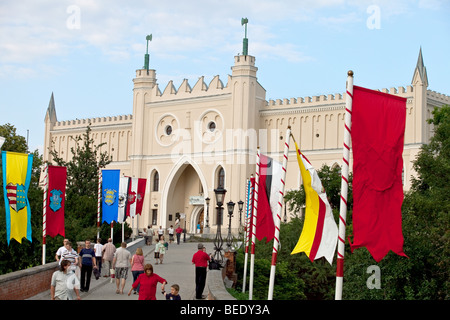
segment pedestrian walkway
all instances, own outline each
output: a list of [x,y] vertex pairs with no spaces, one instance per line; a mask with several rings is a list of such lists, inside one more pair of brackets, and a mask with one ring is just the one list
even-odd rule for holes
[[[180,293],[182,300],[195,300],[195,267],[192,263],[192,256],[197,250],[198,242],[182,242],[178,245],[175,243],[170,244],[164,258],[163,264],[155,264],[154,254],[155,244],[149,246],[145,245],[143,239],[140,242],[145,259],[145,263],[149,263],[153,265],[154,272],[168,281],[165,287],[166,292],[170,292],[170,286],[177,283],[180,287]],[[97,281],[93,275],[91,278],[91,283],[89,292],[80,292],[81,300],[138,300],[138,294],[134,295],[133,292],[129,297],[127,294],[133,282],[133,278],[130,267],[124,290],[124,294],[116,294],[116,284],[114,278],[112,283],[110,278],[101,277]],[[50,300],[50,290],[28,299],[31,300]],[[161,284],[158,283],[156,294],[157,300],[165,300],[165,298],[161,293]],[[208,253],[212,253],[214,247],[213,243],[204,243]],[[207,295],[207,288],[205,287],[204,295]],[[135,249],[130,251],[133,256]]]

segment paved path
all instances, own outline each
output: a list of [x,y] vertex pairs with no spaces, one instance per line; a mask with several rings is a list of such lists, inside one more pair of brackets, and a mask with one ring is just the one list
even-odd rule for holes
[[[180,295],[183,300],[195,300],[195,268],[191,261],[193,255],[197,250],[198,243],[190,242],[181,242],[179,246],[175,243],[169,244],[169,248],[166,252],[163,264],[156,265],[153,254],[155,246],[154,244],[149,246],[144,245],[142,240],[142,247],[145,258],[145,263],[152,263],[155,273],[167,280],[168,284],[165,286],[166,292],[170,292],[170,286],[177,283],[180,287]],[[82,292],[80,295],[82,300],[138,300],[138,295],[132,293],[129,297],[127,294],[133,282],[132,274],[130,270],[128,276],[124,290],[124,294],[116,294],[116,287],[115,280],[111,283],[109,278],[101,277],[97,281],[93,275],[91,278],[91,283],[89,292]],[[50,300],[50,292],[49,290],[29,299],[32,300]],[[156,294],[157,300],[163,300],[165,299],[160,290],[160,284],[158,284]],[[208,253],[213,251],[213,243],[204,243]],[[203,295],[207,295],[206,288]],[[136,250],[132,250],[131,253],[134,254]]]

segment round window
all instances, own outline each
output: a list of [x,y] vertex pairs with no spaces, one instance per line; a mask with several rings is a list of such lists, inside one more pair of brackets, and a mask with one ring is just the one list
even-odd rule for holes
[[165,131],[166,135],[170,136],[172,133],[172,126],[168,125],[167,127],[166,125]]
[[216,128],[216,125],[214,121],[210,121],[212,122],[209,122],[208,127],[209,131],[214,132]]

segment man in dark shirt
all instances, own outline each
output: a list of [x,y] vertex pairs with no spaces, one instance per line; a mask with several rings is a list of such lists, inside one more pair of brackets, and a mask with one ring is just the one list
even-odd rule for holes
[[90,285],[91,276],[93,268],[97,268],[96,263],[95,256],[95,252],[93,248],[91,248],[91,244],[90,240],[85,240],[85,248],[81,249],[79,255],[81,259],[81,268],[80,291],[84,292],[88,292]]
[[205,286],[206,280],[206,274],[208,262],[210,261],[210,256],[205,252],[203,250],[204,247],[202,243],[198,243],[198,251],[194,254],[192,259],[192,263],[195,264],[196,269],[195,273],[196,283],[196,299],[203,299],[206,297],[202,295]]

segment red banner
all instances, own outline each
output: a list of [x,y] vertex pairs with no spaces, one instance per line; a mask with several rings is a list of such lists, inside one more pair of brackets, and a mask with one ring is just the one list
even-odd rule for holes
[[401,207],[403,199],[402,172],[403,164],[402,154],[404,145],[404,138],[406,114],[406,98],[354,86],[353,90],[352,123],[351,129],[353,156],[353,243],[350,242],[351,250],[365,246],[378,263],[391,250],[401,256],[406,256],[403,250],[403,243]]
[[65,237],[64,218],[65,197],[66,189],[66,185],[67,171],[66,167],[54,166],[48,166],[48,187],[46,203],[46,234],[49,236],[54,237],[59,234]]

